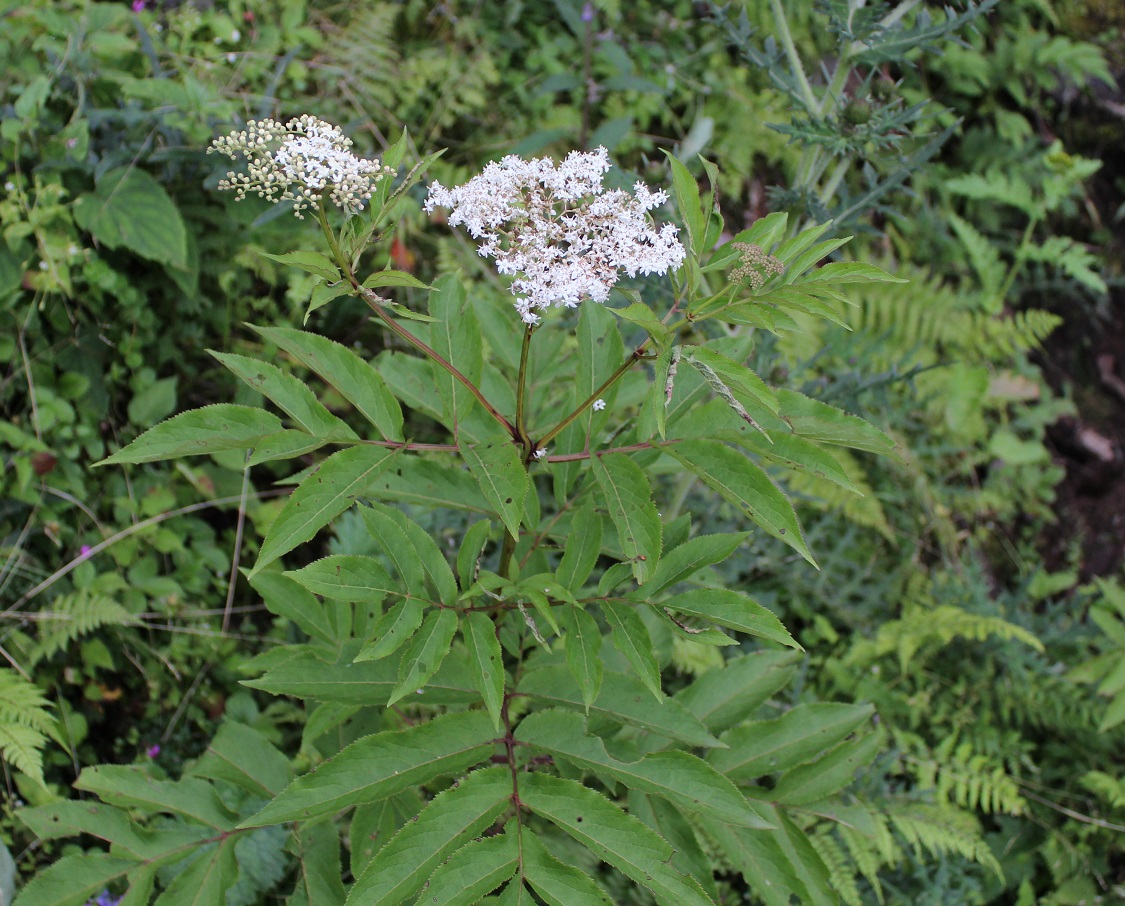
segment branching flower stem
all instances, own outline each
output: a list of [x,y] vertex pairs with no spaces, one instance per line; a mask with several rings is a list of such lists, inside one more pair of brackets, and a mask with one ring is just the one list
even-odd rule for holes
[[317,211],[317,216],[336,263],[354,290],[391,331],[429,358],[465,387],[483,407],[517,441],[518,435],[513,424],[498,411],[484,396],[481,390],[453,365],[428,345],[405,328],[386,312],[374,293],[358,281],[329,224],[322,204]]

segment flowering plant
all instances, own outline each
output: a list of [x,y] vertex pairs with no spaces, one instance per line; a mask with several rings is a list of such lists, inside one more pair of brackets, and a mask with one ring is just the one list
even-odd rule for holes
[[[239,852],[275,846],[291,854],[292,904],[497,903],[587,904],[632,901],[646,887],[659,903],[702,906],[720,898],[704,849],[717,849],[750,888],[767,893],[777,872],[828,903],[826,872],[809,838],[808,804],[822,815],[881,746],[867,705],[796,708],[781,722],[755,719],[758,707],[793,677],[801,646],[774,615],[743,590],[721,586],[707,568],[735,554],[749,533],[700,531],[669,497],[662,476],[678,470],[715,493],[758,530],[812,561],[792,505],[776,480],[788,470],[806,471],[855,491],[833,448],[892,453],[894,444],[873,426],[830,405],[766,382],[745,363],[760,333],[801,329],[803,318],[839,319],[843,284],[895,279],[861,262],[817,264],[847,240],[823,238],[828,224],[786,237],[786,216],[773,213],[725,242],[714,190],[706,200],[683,163],[669,156],[672,193],[684,231],[648,219],[669,197],[637,182],[632,193],[603,190],[607,152],[573,153],[560,164],[508,156],[459,188],[431,185],[426,208],[446,207],[512,281],[516,313],[447,272],[428,285],[402,270],[359,271],[368,247],[393,232],[396,204],[434,161],[426,157],[394,184],[407,148],[406,136],[377,163],[355,159],[339,129],[304,116],[285,126],[265,120],[215,143],[216,151],[250,160],[248,175],[229,174],[223,186],[315,213],[326,248],[275,257],[315,276],[309,314],[346,293],[362,300],[398,346],[370,358],[314,332],[267,326],[253,328],[287,365],[219,352],[216,358],[278,410],[225,403],[183,413],[152,428],[102,463],[110,466],[244,450],[248,466],[298,460],[293,491],[270,522],[246,577],[268,607],[299,639],[248,664],[250,688],[303,700],[307,711],[302,773],[256,729],[230,720],[180,781],[152,778],[145,769],[108,766],[83,770],[77,784],[105,804],[62,803],[27,811],[23,819],[41,835],[86,832],[110,841],[110,855],[65,857],[25,889],[18,906],[40,906],[65,887],[81,900],[102,889],[127,889],[129,902],[144,903],[159,883],[162,903],[219,903],[244,877]],[[661,676],[677,647],[739,645],[746,652],[668,696]],[[459,535],[432,537],[419,520],[435,508],[463,514]],[[328,556],[305,556],[323,529],[349,524]],[[150,836],[137,836],[126,808],[162,815]],[[427,294],[425,314],[388,298],[406,288]],[[557,306],[579,309],[574,331],[546,317]],[[324,389],[350,404],[350,414],[328,410]],[[661,275],[663,310],[644,301]],[[612,293],[622,273],[648,280]],[[335,227],[326,198],[345,216]]]

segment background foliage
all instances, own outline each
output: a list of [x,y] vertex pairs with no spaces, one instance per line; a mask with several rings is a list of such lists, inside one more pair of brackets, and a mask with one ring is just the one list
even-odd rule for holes
[[[602,144],[649,183],[672,184],[661,149],[672,149],[707,187],[697,152],[719,165],[718,199],[730,234],[772,210],[788,210],[794,227],[833,218],[862,245],[850,255],[880,263],[911,282],[858,287],[844,325],[823,321],[755,344],[750,364],[767,379],[869,418],[899,443],[901,463],[855,451],[840,458],[860,498],[812,474],[788,476],[819,571],[761,532],[702,577],[767,603],[807,651],[799,656],[747,641],[734,656],[671,634],[657,646],[663,685],[715,735],[798,725],[811,708],[879,715],[866,766],[831,816],[796,811],[753,875],[777,871],[778,894],[750,893],[739,879],[739,839],[712,839],[629,793],[631,811],[684,843],[678,858],[712,864],[721,902],[876,902],[1068,904],[1123,896],[1125,803],[1119,760],[1125,703],[1120,560],[1094,581],[1077,541],[1045,558],[1044,535],[1063,473],[1047,430],[1061,418],[1080,416],[1068,388],[1046,382],[1035,352],[1057,326],[1113,316],[1118,277],[1099,252],[1113,241],[1120,122],[1103,104],[1121,60],[1120,23],[1097,4],[1016,2],[914,10],[894,35],[879,32],[880,5],[788,4],[782,30],[776,3],[486,4],[269,2],[130,6],[67,2],[0,4],[0,171],[0,364],[0,557],[0,742],[8,791],[1,834],[25,879],[98,842],[16,818],[20,803],[61,811],[82,799],[106,822],[145,816],[167,847],[199,842],[199,827],[228,827],[345,744],[389,725],[381,710],[307,704],[245,685],[280,647],[315,640],[314,628],[269,610],[270,594],[238,577],[282,503],[275,483],[294,471],[284,462],[245,473],[242,453],[91,472],[89,467],[168,415],[213,402],[257,403],[205,350],[261,355],[273,348],[243,323],[301,326],[315,278],[265,258],[309,244],[309,233],[273,209],[235,204],[211,191],[224,168],[202,152],[212,137],[248,117],[309,112],[344,125],[363,153],[379,154],[408,127],[416,156],[447,147],[432,173],[451,185],[503,153],[550,154]],[[305,852],[328,852],[337,838],[326,821],[290,835],[266,826],[217,851],[239,874],[230,902],[271,902],[299,887]],[[407,196],[399,229],[371,263],[410,271],[427,283],[460,267],[486,302],[509,304],[471,247],[420,217],[421,188]],[[409,788],[351,815],[341,877],[358,876],[372,856],[364,835],[390,835],[441,789]],[[687,473],[666,475],[666,523],[686,514],[710,532],[743,532],[738,516]],[[397,353],[351,299],[319,312],[318,331],[385,361]],[[201,821],[141,802],[127,787],[158,782],[212,804]],[[645,902],[639,889],[562,843],[557,853],[597,876],[614,902]],[[468,522],[413,510],[432,536],[454,552]],[[363,527],[343,519],[323,553],[366,554]],[[735,682],[744,697],[738,714],[708,715],[709,695]],[[254,784],[232,779],[224,753],[265,767]],[[188,890],[206,859],[159,883]],[[640,403],[626,394],[613,411],[623,422]]]

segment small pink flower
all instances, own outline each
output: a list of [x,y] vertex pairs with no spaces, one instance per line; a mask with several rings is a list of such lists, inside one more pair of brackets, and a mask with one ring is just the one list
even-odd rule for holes
[[138,13],[143,11],[146,7],[146,0],[133,0],[132,5],[132,11]]
[[151,759],[156,757],[160,754],[161,748],[159,744],[155,744],[146,749],[146,756]]
[[82,545],[80,549],[80,555],[79,559],[83,560],[89,557],[92,548],[88,545]]

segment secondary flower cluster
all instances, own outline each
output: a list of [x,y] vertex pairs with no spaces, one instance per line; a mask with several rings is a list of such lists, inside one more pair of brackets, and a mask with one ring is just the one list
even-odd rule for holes
[[749,286],[752,292],[757,292],[769,278],[784,271],[784,265],[776,258],[755,245],[737,242],[731,245],[740,252],[740,265],[731,272],[730,278],[733,283],[743,283]]
[[301,218],[305,209],[318,210],[323,192],[329,190],[331,200],[348,214],[356,214],[371,196],[374,184],[389,170],[377,162],[356,157],[350,150],[352,143],[336,126],[306,114],[291,120],[284,125],[273,119],[248,122],[246,130],[233,132],[214,141],[207,151],[220,153],[237,160],[239,155],[249,160],[248,173],[229,172],[226,179],[220,181],[219,188],[234,190],[239,201],[252,192],[275,203],[294,200],[296,217]]
[[449,225],[462,224],[479,243],[479,254],[494,258],[499,272],[518,276],[511,286],[522,320],[533,326],[541,319],[535,312],[560,304],[572,308],[587,298],[604,303],[623,269],[628,275],[663,273],[680,266],[686,254],[673,225],[655,229],[646,213],[668,201],[665,191],[652,192],[641,182],[634,184],[634,195],[621,190],[605,191],[601,182],[610,165],[605,147],[589,152],[573,152],[559,165],[547,158],[528,160],[513,155],[487,165],[483,172],[461,186],[450,189],[434,182],[424,207],[428,213],[438,206],[450,208]]

